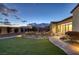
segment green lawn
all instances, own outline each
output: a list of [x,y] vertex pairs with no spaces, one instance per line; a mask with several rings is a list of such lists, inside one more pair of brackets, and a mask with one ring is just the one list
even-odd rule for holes
[[12,39],[8,39],[0,40],[0,54],[6,54],[10,55],[8,54],[15,55],[19,55],[17,54],[22,55],[65,55],[65,53],[60,49],[51,43],[46,39],[42,40],[37,40],[33,39],[35,40],[30,39],[16,38]]

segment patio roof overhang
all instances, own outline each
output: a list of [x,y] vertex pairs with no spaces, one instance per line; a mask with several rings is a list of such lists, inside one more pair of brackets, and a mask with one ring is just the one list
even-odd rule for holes
[[18,25],[12,25],[0,24],[0,27],[22,27]]
[[71,17],[68,17],[60,21],[52,22],[51,23],[55,24],[68,20],[72,18],[74,16],[69,16]]

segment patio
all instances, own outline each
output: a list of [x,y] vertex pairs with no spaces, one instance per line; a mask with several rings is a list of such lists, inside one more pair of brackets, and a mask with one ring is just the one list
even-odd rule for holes
[[60,40],[58,36],[52,36],[54,37],[49,37],[49,41],[61,49],[69,55],[79,55],[79,43],[68,43],[61,40]]

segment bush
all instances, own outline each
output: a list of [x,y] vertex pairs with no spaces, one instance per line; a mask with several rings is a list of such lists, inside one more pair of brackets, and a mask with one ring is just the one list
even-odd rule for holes
[[63,36],[59,38],[62,40],[66,40],[67,39],[66,36]]
[[79,40],[79,32],[73,31],[69,31],[64,34],[69,36],[69,39],[71,39],[71,41]]
[[79,36],[79,32],[73,31],[69,31],[65,33],[66,35],[73,36]]
[[69,40],[69,36],[68,35],[64,35],[60,37],[61,40],[68,41]]

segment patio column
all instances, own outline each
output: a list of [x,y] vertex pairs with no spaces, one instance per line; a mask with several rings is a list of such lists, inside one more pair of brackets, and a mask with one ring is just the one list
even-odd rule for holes
[[25,32],[25,28],[23,28],[24,33]]
[[57,25],[55,23],[51,23],[50,28],[51,35],[53,35],[57,33]]
[[2,27],[1,30],[1,34],[7,34],[7,28],[6,27]]
[[14,28],[11,28],[11,33],[14,33]]
[[21,28],[18,28],[18,33],[21,33]]

